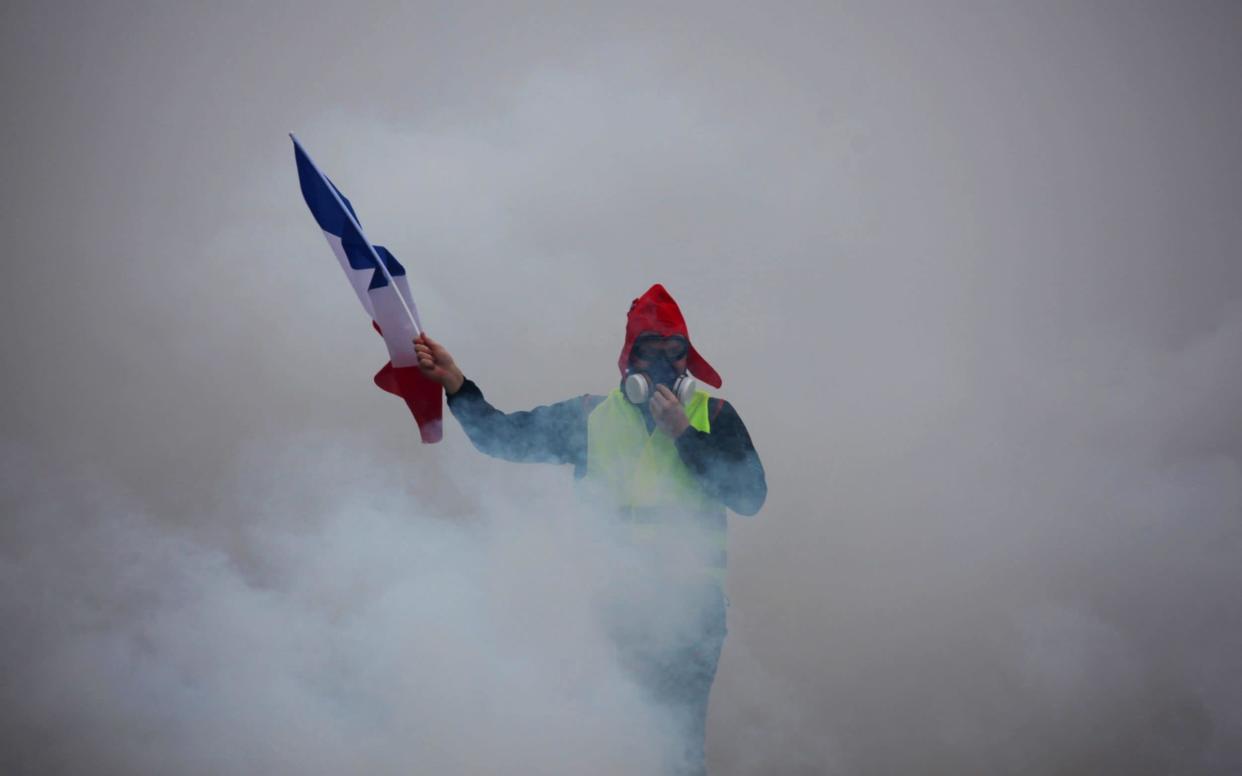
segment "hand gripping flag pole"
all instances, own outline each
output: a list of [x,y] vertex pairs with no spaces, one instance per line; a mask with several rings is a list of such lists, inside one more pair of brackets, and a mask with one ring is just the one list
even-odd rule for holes
[[[413,340],[423,332],[404,268],[386,248],[371,243],[366,237],[351,203],[314,163],[296,137],[291,134],[301,190],[306,203],[341,264],[361,303],[383,338],[390,354],[390,362],[373,378],[379,387],[404,399],[418,424],[423,443],[432,443],[441,440],[443,395],[442,387],[422,375],[418,369]],[[385,285],[392,289],[391,294],[384,290]]]

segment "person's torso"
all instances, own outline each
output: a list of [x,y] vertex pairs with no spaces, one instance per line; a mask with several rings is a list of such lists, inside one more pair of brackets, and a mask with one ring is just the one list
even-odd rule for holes
[[[682,461],[674,440],[659,429],[649,429],[642,412],[615,389],[588,414],[586,475],[579,481],[579,496],[590,505],[616,515],[621,522],[627,539],[666,566],[722,580],[726,561],[726,522],[724,506],[705,492],[694,473]],[[709,395],[699,390],[685,408],[691,428],[710,434]]]

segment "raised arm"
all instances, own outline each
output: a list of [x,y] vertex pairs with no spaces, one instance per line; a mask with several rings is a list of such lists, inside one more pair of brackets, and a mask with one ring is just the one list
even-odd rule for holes
[[574,465],[576,470],[585,470],[587,425],[585,417],[598,398],[585,396],[525,411],[505,413],[488,403],[477,385],[466,378],[445,347],[423,334],[415,342],[420,370],[428,377],[444,386],[449,408],[477,449],[490,456],[517,462],[565,463]]
[[438,342],[429,338],[424,331],[414,341],[419,369],[425,376],[443,386],[447,395],[451,396],[459,390],[466,379],[449,352]]

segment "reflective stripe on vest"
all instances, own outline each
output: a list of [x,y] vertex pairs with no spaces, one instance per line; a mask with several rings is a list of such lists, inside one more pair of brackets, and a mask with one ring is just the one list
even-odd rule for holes
[[[617,510],[630,527],[630,535],[638,542],[659,542],[662,536],[692,528],[703,546],[705,567],[717,578],[722,578],[725,565],[726,522],[723,506],[703,492],[695,477],[683,463],[672,439],[657,429],[649,431],[641,411],[626,399],[619,389],[615,389],[588,415],[587,471],[580,485],[584,495]],[[699,390],[685,408],[691,427],[710,433],[709,394]]]

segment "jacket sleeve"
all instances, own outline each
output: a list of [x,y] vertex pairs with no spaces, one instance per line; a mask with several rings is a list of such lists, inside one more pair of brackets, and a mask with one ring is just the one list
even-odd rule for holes
[[516,462],[568,463],[585,470],[587,429],[586,414],[588,406],[595,397],[583,396],[525,411],[504,413],[487,402],[478,386],[467,378],[458,391],[447,397],[448,407],[476,448],[487,455]]
[[721,399],[722,404],[712,421],[710,433],[689,428],[677,439],[676,446],[682,460],[709,494],[740,515],[749,516],[756,514],[766,499],[767,489],[764,469],[743,422],[732,406]]

